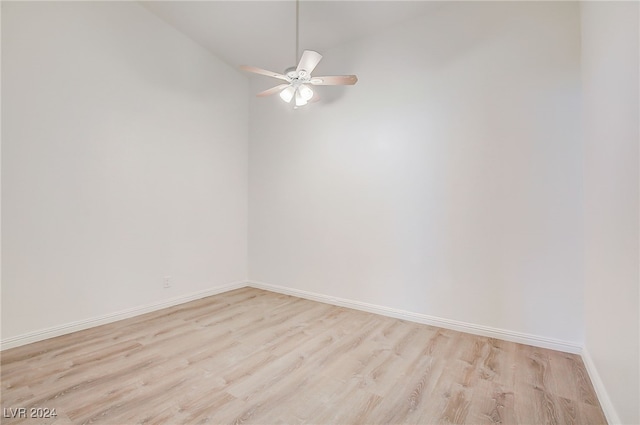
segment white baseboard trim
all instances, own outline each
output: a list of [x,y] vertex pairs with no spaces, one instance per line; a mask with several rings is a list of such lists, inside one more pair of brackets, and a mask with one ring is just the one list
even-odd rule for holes
[[97,317],[74,322],[0,340],[0,351],[106,324],[181,304],[214,295],[248,286],[269,291],[358,310],[409,321],[468,333],[488,337],[581,355],[608,422],[611,425],[622,423],[619,418],[587,349],[583,348],[581,344],[512,331],[458,321],[346,299],[255,281],[240,281],[137,307]]
[[599,401],[606,418],[609,425],[621,424],[622,423],[613,405],[595,365],[588,351],[585,346],[582,351],[581,355],[587,371],[593,385]]
[[59,336],[129,318],[206,297],[233,290],[242,288],[247,286],[246,280],[225,285],[219,286],[205,290],[191,293],[158,302],[136,307],[105,315],[73,322],[4,339],[0,340],[0,351]]
[[354,309],[419,323],[458,331],[498,339],[575,354],[581,354],[583,345],[575,342],[570,342],[534,335],[453,320],[397,309],[351,300],[280,286],[257,281],[248,281],[248,286],[283,294]]

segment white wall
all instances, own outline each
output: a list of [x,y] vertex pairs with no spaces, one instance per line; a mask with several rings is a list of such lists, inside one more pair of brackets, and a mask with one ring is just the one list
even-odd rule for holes
[[610,401],[614,410],[613,420],[628,424],[640,424],[639,315],[639,212],[639,88],[639,6],[637,2],[590,2],[582,4],[582,60],[584,95],[585,173],[585,261],[586,267],[585,302],[586,350],[594,365],[608,396],[600,399],[607,405]]
[[[1,3],[2,11],[2,339],[245,280],[247,271],[247,171],[249,175],[250,279],[477,324],[581,343],[586,324],[586,346],[616,420],[638,424],[638,380],[638,4],[589,3],[579,6],[573,3],[445,3],[437,15],[421,18],[328,52],[316,73],[358,73],[361,81],[353,88],[320,88],[324,101],[307,110],[289,111],[277,98],[252,100],[249,123],[246,79],[134,3]],[[580,64],[583,72],[585,152],[580,137]],[[161,289],[164,275],[173,277],[173,288]],[[267,86],[265,80],[256,80],[252,92]]]
[[[379,34],[323,53],[324,58],[314,74],[357,73],[360,80],[355,87],[318,89],[324,100],[306,110],[290,111],[277,97],[252,100],[249,158],[249,278],[255,281],[570,342],[580,343],[583,337],[582,148],[580,135],[579,4],[568,2],[531,2],[459,3],[447,3],[433,16],[417,18]],[[252,91],[262,89],[266,83],[257,79]]]
[[[2,339],[154,303],[246,279],[246,221],[248,109],[248,80],[134,2],[2,2],[2,266]],[[162,289],[162,279],[166,275],[173,277],[173,288]]]

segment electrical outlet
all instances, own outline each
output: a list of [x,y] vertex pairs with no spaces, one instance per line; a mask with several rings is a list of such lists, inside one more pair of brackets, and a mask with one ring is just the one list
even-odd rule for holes
[[170,288],[171,286],[171,277],[169,276],[165,276],[163,279],[163,287],[166,288]]

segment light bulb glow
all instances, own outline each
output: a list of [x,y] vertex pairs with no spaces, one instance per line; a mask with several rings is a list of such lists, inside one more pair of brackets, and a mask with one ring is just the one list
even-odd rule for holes
[[299,89],[296,91],[295,98],[295,105],[298,106],[303,106],[307,104],[307,100],[304,98]]
[[310,100],[313,97],[314,93],[312,89],[306,85],[302,84],[298,89],[299,92],[302,97],[306,101]]
[[290,103],[296,91],[294,87],[293,86],[289,86],[287,87],[281,91],[279,95],[282,100],[288,103]]

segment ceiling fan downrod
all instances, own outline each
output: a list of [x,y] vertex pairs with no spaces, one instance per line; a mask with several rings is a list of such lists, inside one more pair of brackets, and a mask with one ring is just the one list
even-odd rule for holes
[[295,18],[296,26],[296,31],[295,48],[294,63],[298,63],[299,56],[299,0],[296,0],[296,20]]

